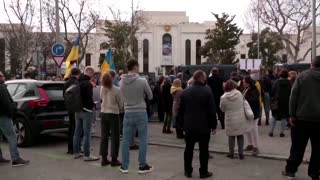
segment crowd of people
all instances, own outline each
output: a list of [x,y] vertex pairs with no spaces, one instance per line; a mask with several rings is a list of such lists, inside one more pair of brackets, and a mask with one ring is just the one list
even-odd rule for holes
[[[165,76],[160,76],[153,91],[145,78],[139,76],[139,63],[135,60],[128,60],[127,65],[128,74],[119,75],[120,83],[117,83],[117,75],[113,70],[102,74],[99,101],[101,105],[101,130],[100,157],[91,154],[91,140],[92,122],[94,118],[95,103],[93,95],[95,84],[94,71],[93,67],[86,67],[83,73],[77,68],[73,68],[70,77],[65,84],[63,93],[70,120],[68,147],[68,153],[73,155],[75,159],[83,158],[84,161],[96,161],[101,159],[101,166],[119,166],[121,173],[128,173],[130,158],[130,149],[139,149],[139,173],[143,174],[153,171],[154,167],[147,163],[148,123],[147,102],[151,100],[157,103],[159,121],[163,122],[162,134],[173,134],[172,128],[176,128],[176,138],[185,140],[184,165],[185,176],[191,178],[193,171],[192,162],[195,143],[199,143],[200,159],[200,178],[207,178],[213,175],[208,169],[210,136],[216,133],[218,122],[228,137],[229,151],[227,157],[232,159],[237,158],[245,160],[244,152],[250,152],[256,156],[260,153],[259,127],[262,123],[262,119],[266,119],[265,124],[271,123],[269,136],[274,138],[274,132],[277,122],[281,122],[280,137],[285,137],[285,127],[291,128],[292,145],[286,167],[283,175],[293,179],[303,159],[304,151],[310,138],[312,150],[308,174],[314,180],[319,180],[320,160],[320,140],[318,131],[320,127],[320,96],[316,95],[320,88],[320,57],[314,60],[312,68],[303,72],[298,76],[296,72],[289,72],[284,69],[274,76],[272,69],[251,72],[245,75],[233,72],[228,81],[224,82],[219,73],[219,69],[213,68],[208,76],[203,70],[194,71],[192,78],[188,81],[184,80],[183,73],[172,70]],[[4,84],[4,76],[0,72],[0,92],[1,106],[9,109],[0,108],[0,130],[8,139],[13,165],[22,165],[30,163],[20,158],[17,149],[16,140],[12,125],[13,102]],[[0,149],[0,164],[11,162],[3,158]],[[111,135],[111,153],[108,152],[108,140]],[[135,144],[134,138],[137,134],[139,141],[139,146]],[[238,146],[238,153],[234,152],[236,141]],[[119,153],[122,154],[122,163],[119,159]],[[122,134],[121,148],[120,152],[120,138]],[[248,143],[245,148],[245,136]],[[265,118],[262,117],[264,111]]]

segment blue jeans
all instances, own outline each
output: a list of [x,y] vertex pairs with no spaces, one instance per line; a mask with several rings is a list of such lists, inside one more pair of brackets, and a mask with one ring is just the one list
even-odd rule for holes
[[81,134],[83,130],[84,145],[83,143],[84,153],[85,157],[89,157],[90,155],[91,134],[92,123],[93,119],[93,114],[92,112],[88,112],[82,111],[83,112],[79,112],[75,113],[75,120],[76,128],[75,126],[74,140],[73,138],[74,144],[74,153],[79,155],[80,149]]
[[139,167],[143,167],[146,165],[147,145],[147,141],[148,117],[146,112],[128,112],[130,113],[125,113],[123,125],[123,129],[122,148],[122,168],[126,170],[127,170],[129,166],[129,161],[130,157],[129,150],[131,139],[133,129],[137,129],[139,138]]
[[[9,146],[11,157],[12,161],[18,160],[20,158],[17,146],[17,139],[13,126],[12,119],[6,116],[0,116],[0,130],[5,137],[7,138]],[[1,148],[0,149],[0,158],[3,158]]]
[[[284,133],[285,129],[287,125],[287,119],[283,118],[285,119],[281,119],[281,122],[280,133]],[[272,124],[270,133],[274,133],[274,131],[277,121],[273,116],[272,119]]]

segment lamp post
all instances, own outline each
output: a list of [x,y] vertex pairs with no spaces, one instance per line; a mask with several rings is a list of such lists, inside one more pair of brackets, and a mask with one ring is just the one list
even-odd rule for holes
[[314,61],[317,55],[316,54],[316,43],[317,45],[316,36],[316,0],[312,0],[312,57],[311,62]]

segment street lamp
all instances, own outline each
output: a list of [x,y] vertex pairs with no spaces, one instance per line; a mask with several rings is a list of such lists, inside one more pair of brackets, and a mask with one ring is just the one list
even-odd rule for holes
[[311,61],[315,60],[316,56],[316,43],[317,45],[316,36],[316,0],[312,0],[312,57]]

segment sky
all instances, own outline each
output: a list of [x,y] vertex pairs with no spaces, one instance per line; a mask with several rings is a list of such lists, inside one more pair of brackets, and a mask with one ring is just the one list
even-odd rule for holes
[[[190,22],[195,22],[212,21],[215,19],[211,13],[212,12],[220,14],[224,12],[228,13],[230,15],[236,15],[235,21],[242,29],[247,29],[245,25],[244,15],[248,8],[250,0],[136,0],[140,5],[140,9],[147,11],[186,11],[188,17],[189,15]],[[116,9],[120,9],[125,12],[129,12],[131,4],[131,0],[90,0],[93,8],[100,12],[101,17],[105,18],[111,16],[108,9],[109,6]],[[0,23],[4,23],[8,21],[3,11],[3,3],[0,3]],[[7,2],[14,1],[16,0],[5,0]],[[75,0],[70,0],[70,2],[73,1]],[[38,0],[33,1],[38,2]]]

